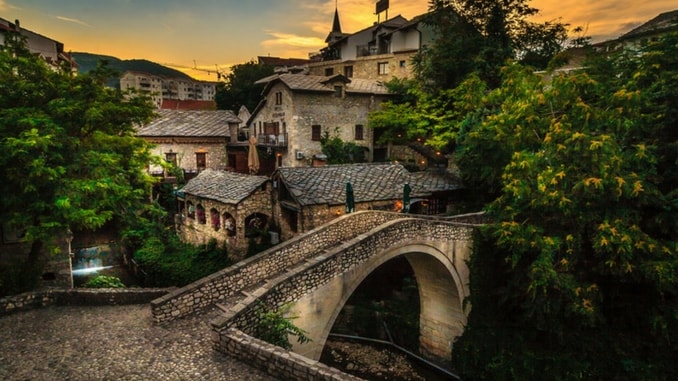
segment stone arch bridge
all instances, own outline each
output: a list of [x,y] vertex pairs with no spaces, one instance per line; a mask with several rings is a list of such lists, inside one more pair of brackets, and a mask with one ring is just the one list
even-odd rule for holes
[[293,343],[293,351],[312,360],[319,360],[328,335],[339,313],[350,296],[365,278],[387,261],[403,255],[413,268],[420,296],[420,351],[427,357],[434,359],[447,359],[451,358],[453,341],[464,329],[467,314],[463,302],[468,293],[468,270],[466,262],[471,252],[473,230],[482,222],[482,213],[443,218],[407,215],[378,211],[366,211],[345,215],[320,227],[155,300],[151,304],[155,322],[162,322],[186,316],[204,308],[217,305],[224,311],[224,316],[211,322],[215,335],[215,349],[228,353],[234,350],[231,345],[234,329],[240,335],[258,336],[262,311],[272,311],[287,305],[291,307],[290,314],[296,316],[294,324],[305,331],[312,341],[303,344]]

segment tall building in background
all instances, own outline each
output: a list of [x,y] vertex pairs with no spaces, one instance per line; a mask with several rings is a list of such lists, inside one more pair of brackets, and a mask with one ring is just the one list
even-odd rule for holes
[[0,45],[5,45],[7,33],[18,32],[26,39],[27,46],[30,52],[41,57],[46,62],[55,69],[59,68],[65,63],[70,64],[74,71],[76,66],[70,55],[64,51],[64,44],[56,40],[44,36],[37,33],[21,27],[19,19],[13,23],[0,17]]

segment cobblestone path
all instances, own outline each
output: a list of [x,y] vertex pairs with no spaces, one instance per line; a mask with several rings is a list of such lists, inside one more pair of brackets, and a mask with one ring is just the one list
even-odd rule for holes
[[277,380],[235,359],[224,355],[212,349],[209,322],[218,312],[213,310],[194,316],[163,324],[153,324],[149,305],[129,305],[131,306],[71,307],[49,307],[21,312],[0,318],[0,380],[62,381],[131,380]]

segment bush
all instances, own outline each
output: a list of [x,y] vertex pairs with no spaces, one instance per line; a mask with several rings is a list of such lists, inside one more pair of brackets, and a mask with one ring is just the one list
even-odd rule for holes
[[126,288],[125,284],[117,277],[111,276],[99,275],[88,280],[84,285],[85,288]]
[[278,346],[288,350],[293,348],[289,340],[289,336],[297,337],[297,342],[302,343],[306,343],[312,340],[306,336],[306,332],[293,324],[292,321],[298,317],[284,317],[289,311],[291,305],[285,305],[274,311],[265,310],[260,304],[259,308],[260,310],[259,314],[261,321],[258,329],[259,333],[257,337],[267,342]]

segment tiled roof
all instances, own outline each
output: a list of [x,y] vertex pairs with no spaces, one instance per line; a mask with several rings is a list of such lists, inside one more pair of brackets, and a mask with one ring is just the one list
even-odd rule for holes
[[[256,81],[257,84],[269,84],[278,80],[282,82],[292,90],[303,91],[312,91],[332,93],[334,92],[333,82],[328,80],[334,77],[308,75],[304,74],[292,74],[287,73],[283,74],[276,74]],[[388,89],[384,86],[382,82],[374,80],[355,78],[349,78],[345,88],[346,93],[386,94],[388,94]]]
[[258,188],[269,179],[263,176],[253,176],[231,172],[206,169],[197,176],[189,181],[179,192],[217,201],[229,204],[237,204],[250,195]]
[[317,167],[285,167],[278,170],[281,178],[296,201],[302,206],[322,204],[336,205],[345,203],[345,196],[346,182],[350,181],[354,191],[355,202],[360,202],[401,199],[404,185],[408,181],[412,190],[411,197],[427,197],[434,191],[459,189],[459,182],[452,179],[444,180],[445,176],[433,176],[428,172],[412,174],[399,164],[387,163],[332,165]]
[[143,137],[167,137],[171,136],[182,137],[226,137],[230,136],[229,123],[241,123],[240,119],[229,110],[173,110],[163,109],[158,111],[158,117],[148,124],[139,128],[137,135]]
[[162,99],[161,109],[180,110],[216,110],[216,102],[208,100],[189,100],[167,99]]
[[266,56],[258,56],[258,63],[275,66],[291,66],[304,65],[309,63],[310,59],[294,58],[286,58]]
[[665,12],[646,22],[623,35],[621,38],[631,38],[642,35],[646,33],[667,30],[672,28],[678,30],[678,9],[673,11]]

